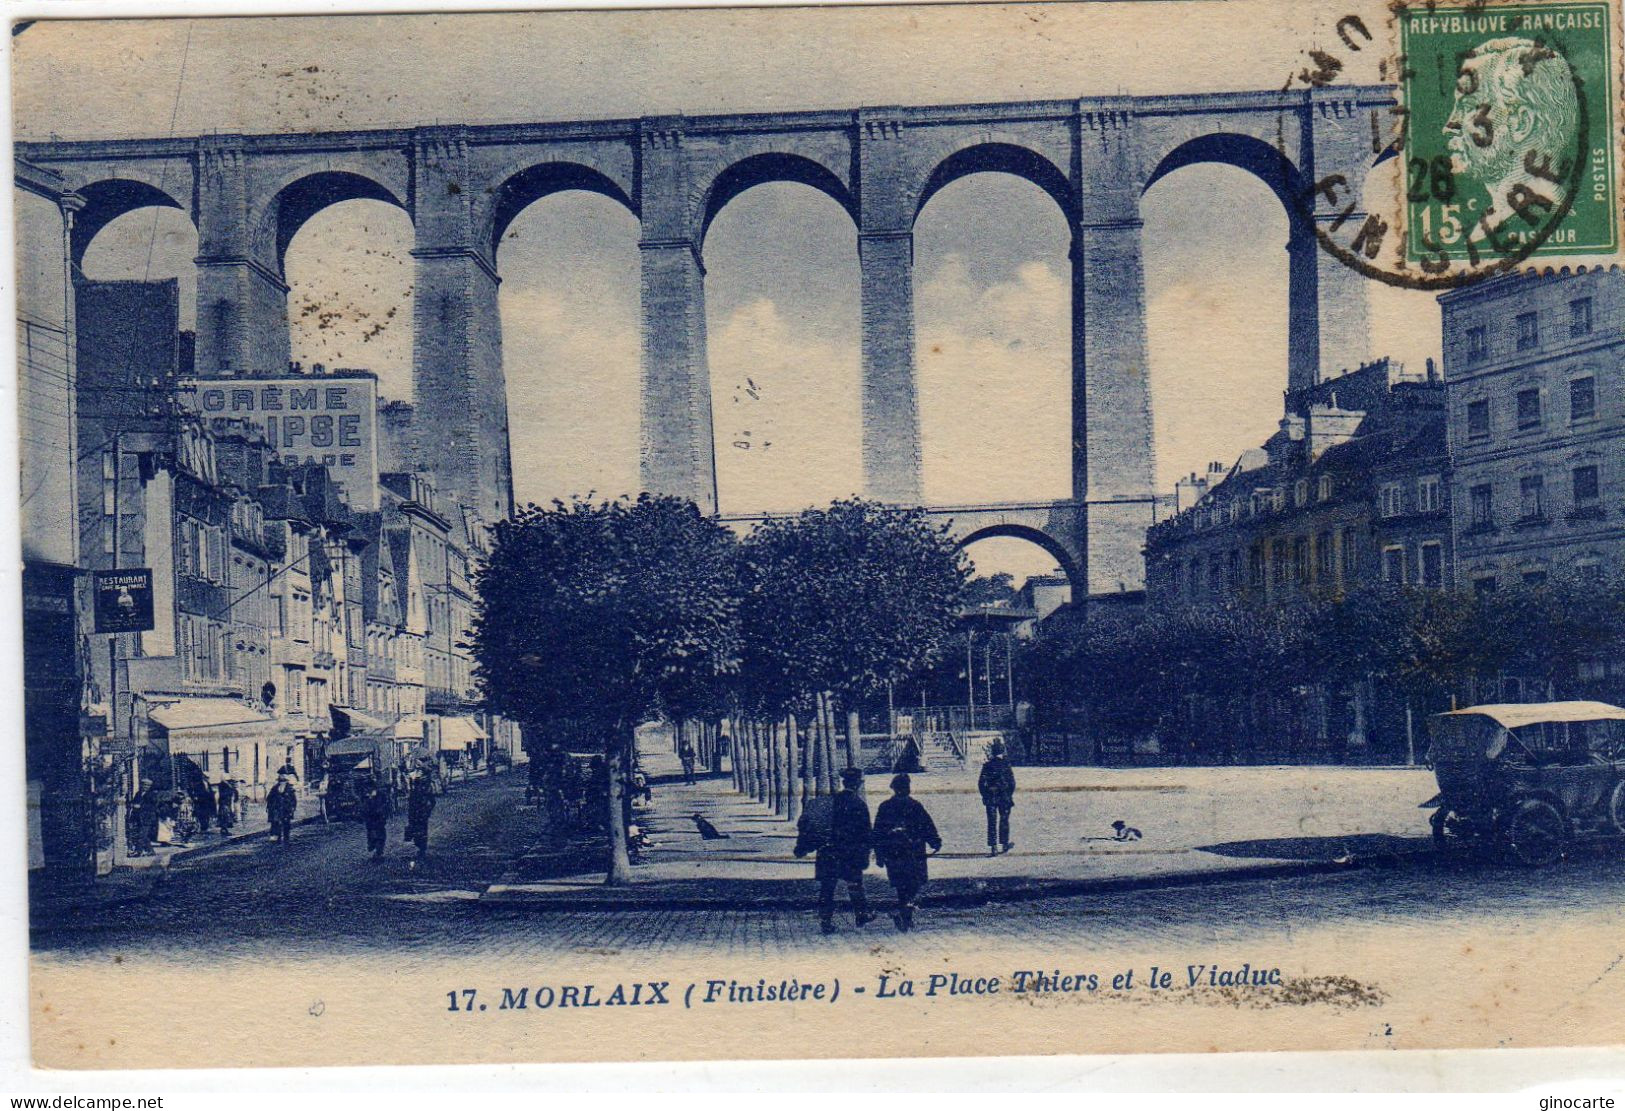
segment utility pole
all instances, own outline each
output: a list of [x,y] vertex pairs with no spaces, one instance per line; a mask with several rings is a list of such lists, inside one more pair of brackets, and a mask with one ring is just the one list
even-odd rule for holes
[[967,624],[966,671],[968,722],[967,731],[974,729],[974,680],[973,657],[973,634]]

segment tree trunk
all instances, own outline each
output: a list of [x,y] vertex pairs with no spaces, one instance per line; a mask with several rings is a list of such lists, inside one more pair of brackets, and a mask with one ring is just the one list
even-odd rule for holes
[[808,745],[807,758],[808,774],[812,782],[812,793],[814,797],[824,796],[823,782],[822,778],[824,761],[822,735],[822,716],[818,699],[816,694],[808,724]]
[[720,775],[723,769],[722,762],[723,753],[721,742],[721,731],[722,721],[719,719],[708,724],[711,738],[710,761],[710,769],[713,775]]
[[632,877],[625,826],[623,820],[624,777],[627,753],[632,746],[632,734],[628,731],[616,737],[607,755],[606,770],[609,777],[608,792],[609,866],[605,881],[606,885],[623,885],[631,882]]
[[770,790],[770,769],[768,765],[768,754],[761,722],[753,719],[751,726],[753,738],[753,759],[756,769],[756,784],[755,796],[758,802],[768,802]]
[[731,740],[730,765],[734,788],[737,793],[743,793],[744,789],[741,760],[742,743],[737,719],[730,717],[729,722],[729,728]]
[[837,791],[836,752],[834,717],[832,696],[828,691],[822,693],[823,740],[825,751],[824,773],[826,794],[833,795]]
[[858,709],[848,708],[847,713],[846,732],[847,740],[846,767],[856,767],[861,751],[861,727]]
[[787,718],[787,734],[790,746],[791,789],[789,800],[788,819],[793,822],[799,818],[809,796],[810,752],[804,751],[798,743],[798,724],[795,716],[792,712]]
[[770,721],[764,726],[768,748],[768,766],[770,775],[769,792],[769,800],[775,814],[782,813],[783,797],[783,767],[780,749],[779,728],[777,723]]

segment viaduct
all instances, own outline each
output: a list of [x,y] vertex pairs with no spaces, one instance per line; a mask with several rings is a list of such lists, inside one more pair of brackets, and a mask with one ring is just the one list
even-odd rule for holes
[[685,496],[714,512],[716,488],[704,304],[705,231],[729,200],[761,182],[798,181],[830,195],[854,221],[861,269],[862,453],[866,496],[917,505],[922,497],[912,278],[914,219],[935,193],[964,174],[995,170],[1023,177],[1049,194],[1068,222],[1073,266],[1072,487],[1070,500],[1020,505],[941,507],[964,542],[998,534],[1025,537],[1048,549],[1081,590],[1112,591],[1143,582],[1139,551],[1151,515],[1153,479],[1140,205],[1144,190],[1175,169],[1198,162],[1226,162],[1257,175],[1279,196],[1289,216],[1289,386],[1312,384],[1322,368],[1357,361],[1367,341],[1364,280],[1316,246],[1315,224],[1349,216],[1312,187],[1328,174],[1342,174],[1357,195],[1379,154],[1373,117],[1393,105],[1391,88],[1374,86],[1304,90],[469,126],[17,143],[19,157],[58,172],[82,202],[69,237],[76,264],[100,229],[127,211],[156,204],[186,211],[199,232],[196,366],[205,377],[276,375],[287,370],[290,346],[283,255],[302,224],[327,205],[361,197],[405,209],[415,228],[414,377],[423,465],[441,488],[492,520],[511,510],[511,467],[497,290],[497,248],[509,223],[531,202],[561,190],[590,190],[624,204],[640,222],[642,329],[641,481],[648,490]]

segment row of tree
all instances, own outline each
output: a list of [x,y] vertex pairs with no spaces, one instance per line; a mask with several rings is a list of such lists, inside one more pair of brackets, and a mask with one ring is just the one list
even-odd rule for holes
[[1333,598],[1284,606],[1223,605],[1179,608],[1137,615],[1101,609],[1085,619],[1047,621],[1025,652],[1021,665],[1040,718],[1056,722],[1082,711],[1096,735],[1130,737],[1169,733],[1184,708],[1198,707],[1198,736],[1182,738],[1193,757],[1231,763],[1246,753],[1249,742],[1281,724],[1267,719],[1274,709],[1311,696],[1344,700],[1362,711],[1370,707],[1373,691],[1384,691],[1420,711],[1492,697],[1503,675],[1529,680],[1547,697],[1618,697],[1622,678],[1608,666],[1625,646],[1625,591],[1621,584],[1574,577],[1483,593],[1450,592],[1376,584]]
[[630,878],[623,799],[635,728],[653,719],[672,721],[717,753],[722,719],[731,721],[736,783],[788,812],[834,780],[836,706],[847,712],[847,762],[857,753],[856,709],[861,701],[926,669],[948,646],[969,568],[954,542],[921,512],[850,499],[789,518],[768,519],[743,540],[684,500],[644,494],[635,501],[576,501],[529,507],[495,528],[491,553],[476,577],[482,607],[473,634],[478,673],[491,708],[521,723],[534,761],[544,746],[603,754],[609,783],[610,883]]

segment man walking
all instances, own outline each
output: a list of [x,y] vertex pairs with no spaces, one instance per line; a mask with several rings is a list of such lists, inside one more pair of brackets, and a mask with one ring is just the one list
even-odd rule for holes
[[388,798],[376,780],[371,780],[367,788],[362,805],[362,814],[366,830],[368,852],[372,862],[382,861],[387,839],[387,824],[390,808]]
[[693,784],[696,762],[696,752],[691,742],[686,736],[682,739],[679,751],[679,755],[685,784]]
[[429,820],[435,806],[434,790],[428,778],[420,772],[414,774],[410,782],[407,807],[407,819],[405,839],[417,846],[417,861],[425,860],[427,852]]
[[1013,846],[1010,835],[1009,823],[1016,783],[1002,740],[994,740],[989,748],[989,755],[980,772],[978,786],[986,813],[986,838],[990,856],[1002,851],[1008,852]]
[[266,796],[267,817],[270,823],[272,835],[280,844],[287,845],[291,843],[291,826],[298,804],[297,795],[285,775],[279,774],[277,783]]
[[128,855],[132,857],[145,856],[152,852],[157,833],[158,819],[158,805],[151,778],[142,778],[136,794],[131,798],[126,815],[126,832],[128,840]]
[[841,773],[842,789],[828,800],[828,807],[810,806],[800,821],[794,855],[800,858],[816,850],[815,875],[820,885],[819,911],[822,933],[829,934],[836,932],[833,920],[836,885],[842,881],[846,882],[856,924],[861,927],[875,917],[867,908],[863,886],[863,873],[870,863],[870,811],[860,792],[864,773],[858,768],[846,768]]
[[216,786],[217,798],[216,809],[217,819],[222,835],[229,836],[237,820],[237,807],[238,793],[234,782],[228,778],[223,778]]
[[889,783],[895,795],[882,803],[875,814],[874,837],[879,862],[886,867],[889,880],[897,893],[898,909],[892,918],[898,929],[906,932],[912,928],[916,900],[928,877],[927,850],[940,851],[942,841],[932,819],[922,804],[911,797],[911,779],[907,773],[899,773]]

